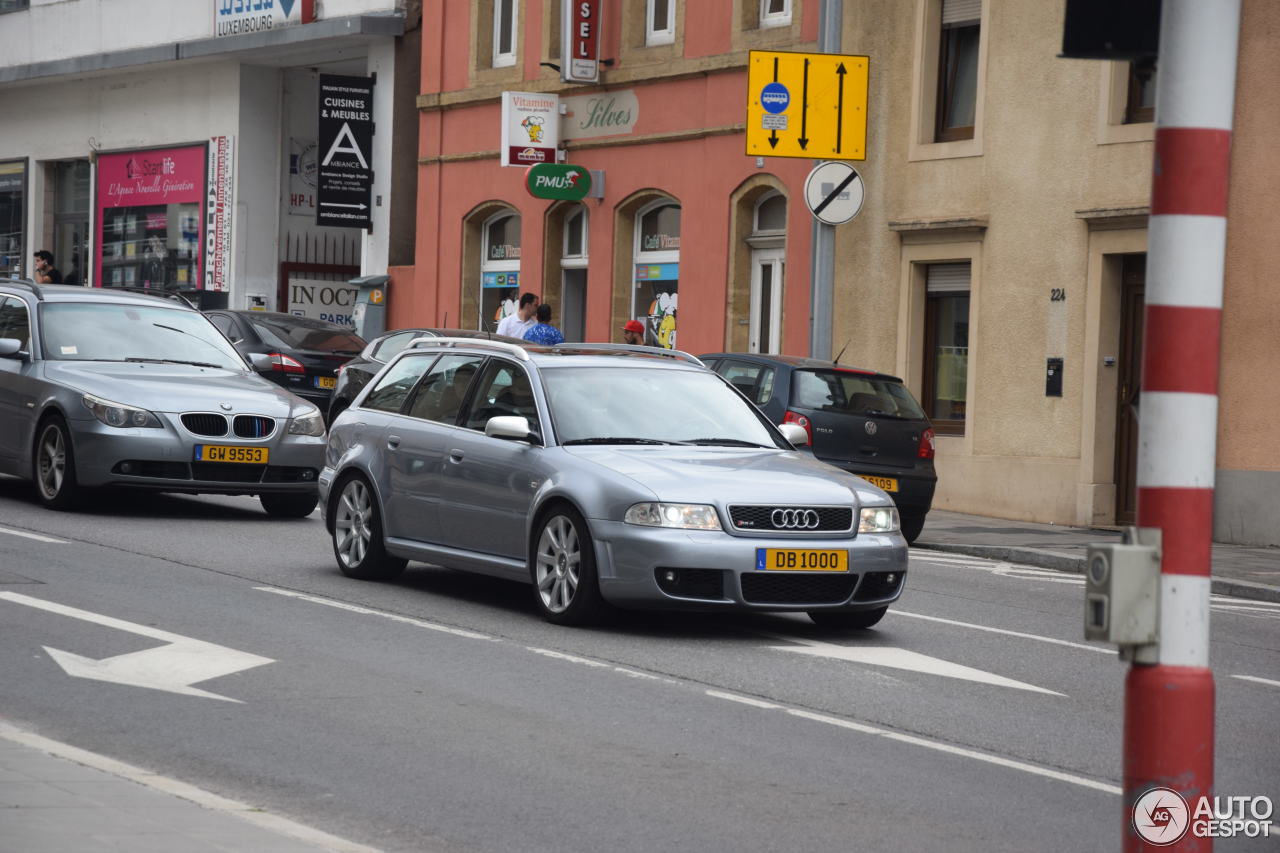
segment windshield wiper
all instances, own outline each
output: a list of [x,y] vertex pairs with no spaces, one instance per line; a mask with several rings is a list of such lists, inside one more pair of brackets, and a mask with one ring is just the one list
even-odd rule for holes
[[687,443],[695,445],[716,445],[748,447],[769,448],[777,449],[776,447],[755,442],[740,439],[723,437],[719,438],[712,437],[710,438],[702,438],[690,439]]
[[590,438],[575,439],[562,442],[563,446],[576,445],[617,444],[671,445],[676,444],[681,444],[685,442],[678,442],[636,437],[594,437]]
[[165,363],[186,365],[219,369],[228,369],[221,365],[213,363],[196,361],[171,359],[139,357],[127,357],[122,361],[133,363]]

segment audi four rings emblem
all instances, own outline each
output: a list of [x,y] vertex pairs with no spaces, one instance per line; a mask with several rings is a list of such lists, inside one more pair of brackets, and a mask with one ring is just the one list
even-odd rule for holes
[[775,529],[816,529],[820,523],[819,514],[813,509],[774,509],[771,515],[771,520]]
[[869,435],[875,435],[877,432],[877,424],[872,421],[865,421],[864,426],[865,432]]

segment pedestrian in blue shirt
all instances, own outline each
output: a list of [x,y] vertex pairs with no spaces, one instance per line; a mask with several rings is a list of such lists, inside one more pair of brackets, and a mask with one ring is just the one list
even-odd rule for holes
[[558,329],[549,323],[552,312],[550,305],[546,303],[542,303],[537,306],[535,317],[537,322],[523,335],[524,340],[546,346],[553,346],[564,342],[564,336]]

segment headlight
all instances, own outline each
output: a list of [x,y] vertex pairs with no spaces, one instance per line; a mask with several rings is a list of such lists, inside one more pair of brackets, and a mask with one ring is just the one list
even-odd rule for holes
[[882,506],[861,508],[858,530],[859,533],[883,533],[897,531],[900,526],[898,510],[894,507]]
[[82,398],[83,404],[104,424],[119,428],[162,428],[162,424],[154,414],[148,411],[85,394]]
[[319,437],[325,435],[325,425],[319,409],[313,407],[305,411],[301,415],[290,419],[287,430],[287,434]]
[[714,507],[707,505],[649,502],[632,505],[627,511],[623,520],[628,523],[647,526],[704,530],[720,530],[721,526]]

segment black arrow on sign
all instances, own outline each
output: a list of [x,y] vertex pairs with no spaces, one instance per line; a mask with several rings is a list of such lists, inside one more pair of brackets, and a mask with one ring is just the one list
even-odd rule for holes
[[[776,148],[778,141],[777,131],[776,128],[771,131],[769,142],[771,149]],[[778,83],[778,72],[779,58],[775,56],[773,60],[773,82]]]
[[803,78],[802,113],[802,119],[801,136],[797,140],[802,150],[806,150],[808,141],[807,134],[807,112],[808,104],[807,100],[808,86],[808,76],[810,61],[807,57],[804,61]]
[[836,71],[838,78],[837,125],[836,132],[835,153],[841,153],[842,135],[843,113],[843,93],[846,70],[844,64],[841,62]]

